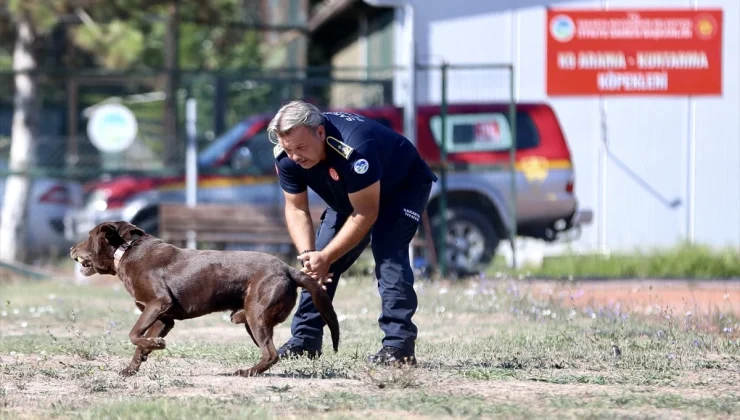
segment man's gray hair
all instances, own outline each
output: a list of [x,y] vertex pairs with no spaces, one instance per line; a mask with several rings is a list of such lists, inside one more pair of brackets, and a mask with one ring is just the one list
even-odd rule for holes
[[294,128],[300,126],[307,126],[315,129],[323,124],[323,115],[317,107],[304,101],[296,100],[283,105],[278,111],[269,124],[267,129],[268,137],[272,143],[278,144],[278,136],[283,136],[287,134]]

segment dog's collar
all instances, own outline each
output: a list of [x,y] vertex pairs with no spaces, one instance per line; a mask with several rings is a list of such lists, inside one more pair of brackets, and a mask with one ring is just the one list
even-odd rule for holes
[[115,252],[114,255],[114,267],[116,271],[118,271],[120,260],[127,250],[130,249],[133,241],[128,241],[120,246]]

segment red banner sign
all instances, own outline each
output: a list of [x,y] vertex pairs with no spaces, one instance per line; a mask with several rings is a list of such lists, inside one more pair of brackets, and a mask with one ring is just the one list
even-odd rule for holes
[[722,94],[722,9],[679,10],[614,10],[606,11],[592,10],[550,9],[547,13],[547,71],[546,82],[548,95],[715,95]]

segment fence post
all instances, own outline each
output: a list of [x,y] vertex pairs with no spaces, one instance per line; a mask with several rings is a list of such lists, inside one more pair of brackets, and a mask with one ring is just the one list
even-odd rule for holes
[[438,259],[440,266],[440,271],[443,278],[447,276],[447,260],[446,256],[447,234],[447,179],[446,177],[447,171],[447,81],[448,63],[443,62],[441,66],[441,102],[440,107],[441,129],[441,153],[440,160],[441,164],[440,177],[440,194],[439,205],[440,227],[440,236]]
[[510,99],[509,110],[510,132],[511,137],[510,156],[511,186],[510,184],[511,192],[511,220],[510,241],[512,252],[512,269],[518,269],[516,243],[517,229],[517,180],[516,161],[517,139],[517,113],[515,93],[515,87],[514,66],[512,63],[509,68]]
[[[197,180],[198,176],[197,159],[196,116],[196,100],[193,98],[188,98],[186,104],[186,124],[187,132],[186,177],[186,205],[191,208],[195,206],[197,201]],[[190,230],[187,233],[187,247],[191,249],[196,249],[196,240],[194,231]]]
[[599,250],[602,255],[607,255],[607,196],[607,166],[609,161],[608,138],[608,121],[607,100],[602,96],[599,97],[600,109],[600,127],[601,147],[599,157],[599,178],[600,182],[599,195],[599,206],[600,218],[597,229],[598,237],[598,246]]
[[696,126],[696,103],[693,97],[689,95],[688,106],[688,146],[687,155],[688,159],[687,166],[687,175],[688,179],[686,197],[687,204],[686,219],[686,232],[689,243],[693,245],[695,242],[695,216],[696,202],[695,198],[696,194],[696,178],[697,164],[696,149],[697,145]]

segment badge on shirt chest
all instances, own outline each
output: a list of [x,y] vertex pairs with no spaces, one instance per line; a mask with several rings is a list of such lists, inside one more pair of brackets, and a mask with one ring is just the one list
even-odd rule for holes
[[331,178],[335,181],[339,181],[339,176],[337,172],[334,168],[330,168],[329,170],[329,174]]

